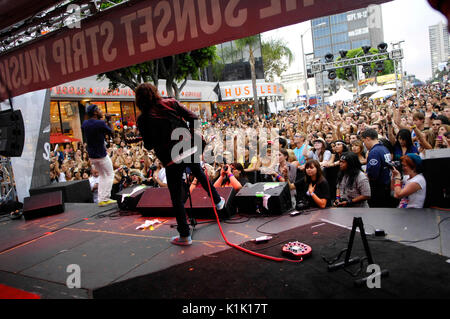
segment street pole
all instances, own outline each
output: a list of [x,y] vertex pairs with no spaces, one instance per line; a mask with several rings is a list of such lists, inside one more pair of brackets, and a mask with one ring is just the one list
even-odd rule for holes
[[393,60],[394,67],[395,73],[395,80],[396,90],[397,106],[400,106],[399,99],[399,94],[400,96],[398,89],[398,79],[397,64],[396,60]]
[[304,84],[306,95],[306,107],[310,106],[309,105],[309,96],[308,91],[307,74],[306,59],[304,53],[304,49],[303,38],[304,34],[301,34],[301,44],[303,64],[304,72],[303,71],[304,77]]

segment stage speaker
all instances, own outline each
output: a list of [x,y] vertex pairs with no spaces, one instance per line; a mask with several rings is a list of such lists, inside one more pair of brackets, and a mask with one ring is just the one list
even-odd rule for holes
[[56,183],[51,184],[43,187],[35,188],[29,190],[30,195],[34,195],[58,191],[58,190],[62,191],[63,197],[63,201],[66,203],[93,203],[93,194],[90,188],[89,180],[75,180],[77,181],[72,181]]
[[[175,217],[170,195],[168,188],[148,188],[142,196],[137,206],[137,211],[147,217],[159,217],[168,216]],[[206,191],[201,188],[197,188],[191,193],[192,205],[192,211],[189,198],[187,198],[184,206],[188,215],[195,218],[216,219],[213,206],[211,200]],[[220,196],[225,199],[225,203],[224,210],[218,211],[219,219],[226,219],[235,214],[236,210],[233,201],[235,194],[233,187],[219,187],[221,188],[216,188]]]
[[289,187],[288,183],[272,183],[270,182],[266,183],[262,182],[260,183],[252,184],[248,183],[238,192],[235,199],[235,203],[238,213],[257,214],[269,214],[278,215],[290,210],[293,206]]
[[116,194],[117,200],[118,205],[120,209],[125,210],[132,210],[130,211],[136,210],[138,204],[142,196],[149,187],[144,185],[137,185],[135,186],[129,187]]
[[23,215],[26,220],[62,213],[64,212],[65,208],[62,191],[57,191],[53,192],[49,192],[45,193],[24,198]]
[[450,208],[450,152],[449,154],[450,149],[445,149],[441,150],[433,150],[433,152],[426,151],[429,158],[423,160],[424,172],[423,174],[427,182],[426,197],[424,207],[433,207]]
[[20,110],[8,110],[0,112],[0,155],[7,157],[21,157],[24,145],[24,139],[25,135],[23,118]]

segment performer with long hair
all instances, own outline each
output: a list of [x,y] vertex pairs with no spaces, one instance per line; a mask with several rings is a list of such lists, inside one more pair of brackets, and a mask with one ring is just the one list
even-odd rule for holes
[[[141,113],[137,120],[137,126],[144,143],[144,147],[148,150],[154,150],[158,158],[166,169],[166,176],[173,207],[176,213],[177,227],[179,235],[172,238],[171,243],[178,245],[191,245],[192,241],[184,204],[186,196],[182,196],[186,190],[183,186],[183,175],[187,166],[192,173],[202,185],[203,189],[209,193],[208,181],[198,161],[175,160],[172,156],[173,148],[181,141],[172,139],[172,132],[178,128],[187,128],[186,122],[188,122],[190,133],[193,134],[194,121],[198,118],[195,114],[180,104],[176,99],[172,98],[163,99],[155,86],[149,83],[142,83],[136,89],[136,105],[140,109]],[[213,200],[218,210],[223,209],[225,201],[210,182],[210,186]]]

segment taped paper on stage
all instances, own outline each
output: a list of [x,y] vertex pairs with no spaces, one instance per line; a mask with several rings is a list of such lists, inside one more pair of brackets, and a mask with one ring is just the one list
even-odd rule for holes
[[263,207],[267,210],[269,210],[268,205],[268,201],[271,196],[272,195],[264,195],[263,200]]
[[137,227],[136,230],[141,229],[145,229],[151,227],[156,224],[161,223],[158,219],[154,219],[156,220],[146,220],[145,223]]
[[281,184],[279,183],[265,183],[264,186],[264,191],[269,190],[267,189],[272,189],[277,187]]

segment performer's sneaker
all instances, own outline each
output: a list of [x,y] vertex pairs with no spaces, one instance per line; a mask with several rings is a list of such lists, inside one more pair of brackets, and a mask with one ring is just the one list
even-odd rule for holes
[[106,201],[102,201],[98,203],[98,206],[103,207],[101,206],[105,206],[111,204],[117,203],[117,201],[112,199],[110,199]]
[[222,197],[221,196],[221,200],[220,202],[216,204],[216,209],[220,211],[221,210],[224,208],[225,203],[225,199]]
[[176,245],[187,246],[191,245],[192,243],[192,241],[191,236],[185,237],[176,236],[171,238],[171,243]]

